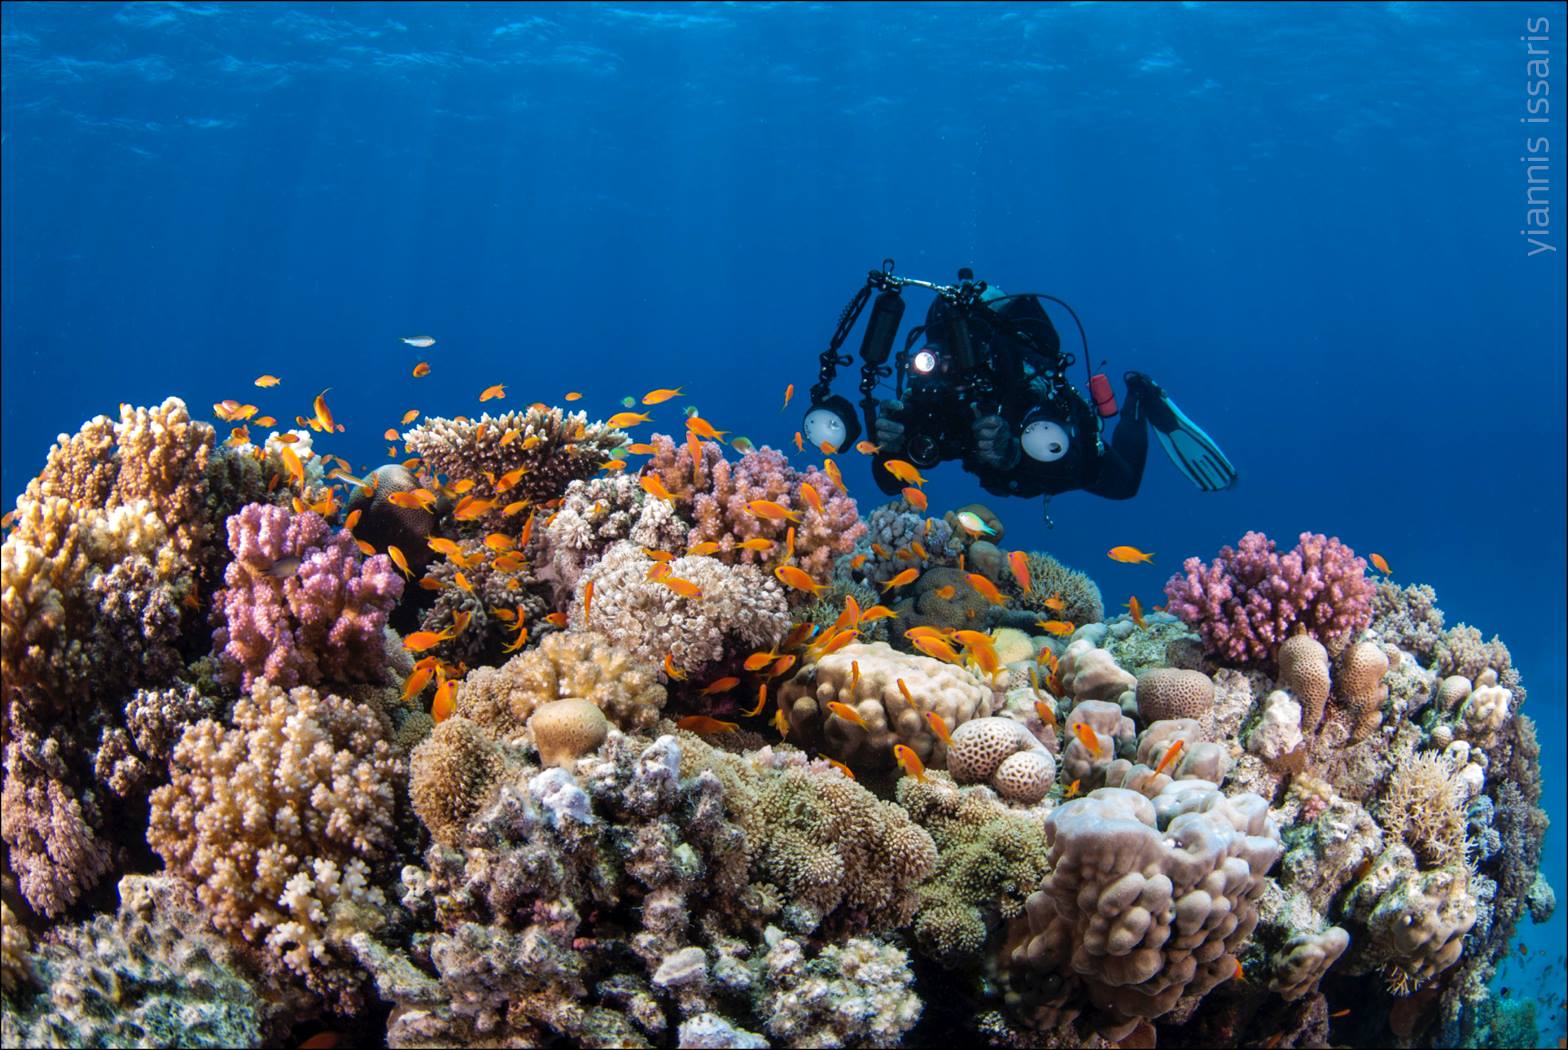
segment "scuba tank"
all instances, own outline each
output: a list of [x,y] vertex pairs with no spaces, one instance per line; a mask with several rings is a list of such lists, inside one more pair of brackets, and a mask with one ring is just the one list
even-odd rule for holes
[[1108,418],[1115,415],[1118,411],[1117,403],[1110,383],[1105,373],[1096,373],[1091,376],[1089,382],[1089,388],[1094,405],[1101,418]]

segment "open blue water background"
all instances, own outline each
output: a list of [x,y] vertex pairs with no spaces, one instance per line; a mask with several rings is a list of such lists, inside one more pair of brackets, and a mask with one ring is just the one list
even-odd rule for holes
[[[5,4],[2,12],[3,467],[0,490],[9,506],[58,434],[125,401],[146,405],[178,393],[199,416],[224,397],[250,401],[286,421],[323,388],[348,432],[326,446],[359,464],[378,463],[401,412],[477,413],[480,389],[504,381],[511,405],[584,391],[580,406],[603,418],[652,386],[680,386],[715,424],[785,448],[840,308],[885,255],[905,274],[947,282],[964,263],[1008,291],[1044,290],[1071,301],[1087,324],[1094,360],[1151,373],[1222,442],[1244,477],[1234,492],[1198,494],[1153,447],[1141,495],[1129,503],[1060,496],[1049,533],[1035,504],[996,502],[1011,547],[1041,547],[1095,575],[1112,606],[1137,593],[1147,606],[1180,563],[1259,528],[1290,545],[1300,530],[1322,531],[1388,557],[1399,580],[1432,584],[1448,617],[1503,636],[1523,672],[1543,743],[1552,827],[1545,870],[1564,896],[1564,209],[1553,211],[1555,254],[1525,256],[1525,19],[1551,18],[1553,204],[1566,182],[1563,5],[1381,6],[641,5]],[[1522,934],[1533,954],[1511,976],[1563,951],[1563,914]],[[977,499],[980,490],[952,464],[931,475],[934,507]],[[1156,552],[1155,568],[1108,562],[1113,543]],[[845,459],[850,488],[877,502],[865,459]],[[654,412],[662,429],[680,428],[675,402]],[[440,339],[428,352],[398,342],[418,333]],[[250,385],[264,371],[285,380],[270,392]],[[911,292],[911,324],[929,300]]]

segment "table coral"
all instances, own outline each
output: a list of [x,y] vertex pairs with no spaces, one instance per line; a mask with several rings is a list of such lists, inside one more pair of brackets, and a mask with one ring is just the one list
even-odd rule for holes
[[171,783],[153,792],[147,840],[170,870],[193,885],[216,926],[263,949],[273,966],[296,972],[311,989],[349,1010],[355,1008],[361,977],[340,953],[347,932],[377,925],[386,900],[372,881],[374,867],[395,853],[396,811],[407,773],[391,744],[391,726],[380,711],[302,686],[288,691],[261,680],[235,706],[227,724],[206,720],[187,728],[174,750]]
[[1248,532],[1234,548],[1226,545],[1207,567],[1199,558],[1187,558],[1181,575],[1172,576],[1165,586],[1169,611],[1199,630],[1208,650],[1240,665],[1271,662],[1280,646],[1298,625],[1335,652],[1370,622],[1374,585],[1366,576],[1366,561],[1336,539],[1303,532],[1296,547],[1281,556],[1274,543],[1260,532]]
[[235,557],[225,572],[225,588],[215,596],[215,611],[221,626],[213,633],[214,646],[227,672],[247,689],[261,677],[283,687],[328,682],[383,681],[386,677],[383,631],[389,613],[402,596],[404,584],[387,555],[363,558],[347,530],[334,530],[315,512],[296,513],[275,505],[251,504],[228,520],[229,546]]

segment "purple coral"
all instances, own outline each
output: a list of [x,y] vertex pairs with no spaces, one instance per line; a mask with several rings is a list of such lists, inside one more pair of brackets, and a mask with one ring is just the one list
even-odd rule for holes
[[1366,561],[1337,539],[1310,533],[1300,533],[1298,545],[1287,554],[1277,554],[1275,543],[1260,532],[1248,532],[1234,549],[1227,544],[1207,567],[1195,556],[1184,561],[1185,576],[1175,575],[1165,585],[1169,611],[1197,629],[1210,652],[1237,663],[1267,663],[1298,624],[1331,650],[1340,648],[1370,623],[1374,585],[1366,576]]
[[225,588],[216,595],[216,609],[224,625],[214,632],[214,645],[227,672],[238,675],[247,691],[258,677],[283,687],[332,681],[383,681],[386,661],[383,634],[388,615],[401,597],[404,583],[385,554],[362,559],[347,531],[332,532],[326,520],[312,512],[296,514],[280,506],[250,504],[227,520],[229,546],[235,557],[225,572]]
[[[852,497],[824,471],[814,468],[801,472],[790,466],[781,453],[767,446],[747,453],[736,462],[726,461],[718,444],[702,443],[702,467],[694,472],[691,456],[668,436],[655,434],[651,440],[656,450],[645,470],[658,476],[695,523],[687,542],[716,541],[722,550],[733,551],[740,562],[771,566],[781,551],[791,522],[765,519],[748,512],[747,505],[756,499],[775,502],[800,516],[795,528],[794,563],[820,580],[828,579],[836,556],[849,553],[866,530]],[[778,546],[766,553],[739,548],[740,542],[755,538],[773,539]],[[820,500],[821,511],[807,505],[800,485],[810,483]]]

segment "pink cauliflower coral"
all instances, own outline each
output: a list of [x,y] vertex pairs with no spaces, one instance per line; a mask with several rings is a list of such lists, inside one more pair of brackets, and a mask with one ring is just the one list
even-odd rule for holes
[[[732,551],[737,562],[774,566],[782,550],[791,521],[766,519],[750,513],[746,505],[759,499],[774,502],[799,515],[795,530],[795,564],[821,581],[830,577],[835,557],[850,552],[866,530],[853,499],[823,471],[814,467],[804,472],[793,469],[779,451],[766,447],[749,452],[733,463],[725,459],[719,445],[708,441],[702,444],[702,467],[696,468],[685,445],[677,445],[670,436],[654,434],[651,440],[657,451],[644,470],[657,475],[676,500],[679,509],[694,522],[687,543],[716,541],[722,551]],[[773,540],[778,545],[767,553],[738,548],[744,540],[761,537]],[[802,495],[802,482],[812,485],[821,503],[821,512],[810,506]]]
[[401,597],[404,583],[384,554],[363,560],[346,530],[333,533],[325,519],[311,511],[299,515],[279,506],[250,504],[227,520],[229,546],[235,557],[225,572],[225,588],[217,593],[215,607],[222,624],[214,633],[215,648],[227,673],[239,677],[246,691],[258,677],[285,688],[323,682],[384,681],[386,661],[383,634],[388,615]]
[[1276,544],[1260,532],[1248,532],[1234,548],[1226,545],[1207,567],[1198,557],[1185,560],[1184,575],[1173,576],[1165,585],[1169,611],[1197,629],[1210,653],[1241,664],[1271,662],[1278,648],[1299,625],[1332,651],[1341,648],[1370,622],[1374,584],[1366,576],[1366,562],[1336,538],[1302,532],[1297,547],[1283,555],[1276,553]]

